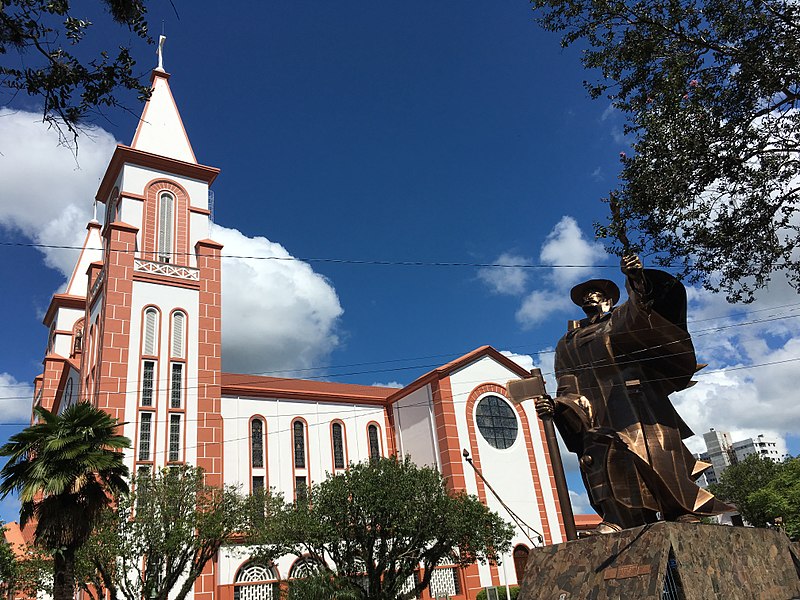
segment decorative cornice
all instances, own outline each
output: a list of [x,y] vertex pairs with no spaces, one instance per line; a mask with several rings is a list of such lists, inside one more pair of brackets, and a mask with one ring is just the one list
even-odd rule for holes
[[98,202],[105,203],[113,188],[118,174],[124,164],[131,164],[160,171],[167,175],[172,174],[182,176],[201,181],[211,185],[220,172],[218,168],[187,162],[139,150],[123,145],[117,145],[111,160],[95,197]]

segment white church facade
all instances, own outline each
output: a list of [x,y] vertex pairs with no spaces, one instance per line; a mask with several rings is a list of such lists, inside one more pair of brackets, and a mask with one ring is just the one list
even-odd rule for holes
[[[125,457],[132,473],[185,462],[204,468],[209,484],[238,484],[247,492],[272,487],[291,499],[325,477],[372,456],[409,455],[416,463],[434,466],[446,477],[450,488],[474,494],[508,521],[506,510],[461,454],[465,448],[504,502],[538,532],[545,544],[563,542],[565,533],[544,433],[531,401],[512,406],[503,387],[508,380],[526,376],[527,371],[489,346],[482,347],[430,372],[401,389],[222,372],[222,246],[210,238],[209,188],[220,171],[197,162],[170,89],[168,73],[156,68],[152,77],[153,90],[130,146],[118,145],[95,197],[105,208],[104,222],[90,221],[83,249],[65,291],[54,296],[43,320],[49,331],[43,373],[36,378],[34,403],[58,412],[78,400],[90,401],[124,423],[124,433],[134,444]],[[192,591],[194,600],[272,599],[276,581],[295,577],[299,567],[290,556],[273,565],[256,565],[240,552],[223,551],[210,563]],[[516,529],[512,552],[501,566],[473,566],[462,570],[442,565],[425,597],[473,599],[480,589],[513,582],[532,542],[524,531]]]

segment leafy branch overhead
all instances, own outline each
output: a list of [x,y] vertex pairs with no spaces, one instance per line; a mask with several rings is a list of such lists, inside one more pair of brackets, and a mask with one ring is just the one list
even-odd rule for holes
[[[23,93],[43,101],[43,119],[59,130],[65,143],[75,142],[81,124],[93,110],[121,106],[120,94],[132,90],[141,100],[150,96],[149,85],[140,83],[129,46],[120,45],[113,53],[111,49],[94,54],[85,49],[90,45],[86,40],[93,24],[87,15],[74,15],[70,0],[3,0],[0,15],[0,87],[4,104],[9,104],[17,94]],[[99,4],[105,9],[115,23],[124,27],[146,43],[153,43],[148,34],[145,0],[102,0]],[[83,12],[90,11],[91,3],[79,6]],[[106,18],[95,9],[98,19]]]
[[[800,112],[800,4],[791,0],[532,0],[541,26],[562,33],[562,46],[576,45],[581,49],[583,65],[601,76],[585,84],[592,98],[607,96],[626,119],[626,132],[632,141],[632,155],[622,154],[621,186],[613,191],[635,250],[652,255],[656,262],[674,267],[692,282],[727,294],[730,300],[752,300],[754,291],[765,286],[775,272],[784,272],[794,287],[800,286]],[[598,235],[609,238],[612,251],[623,251],[616,239],[620,223],[598,224]]]

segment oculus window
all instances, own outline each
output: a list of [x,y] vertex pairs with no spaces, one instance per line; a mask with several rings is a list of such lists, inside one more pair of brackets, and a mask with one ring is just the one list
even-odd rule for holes
[[506,449],[513,445],[518,435],[518,422],[513,408],[503,399],[496,395],[489,395],[482,398],[478,403],[475,416],[478,429],[486,441],[496,449]]

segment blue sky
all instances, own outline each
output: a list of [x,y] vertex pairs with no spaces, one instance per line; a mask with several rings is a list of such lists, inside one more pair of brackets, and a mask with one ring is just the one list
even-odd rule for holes
[[[561,50],[557,37],[539,30],[527,2],[480,3],[382,2],[263,2],[235,12],[224,3],[174,1],[179,20],[170,6],[152,7],[152,32],[166,31],[165,67],[172,75],[170,84],[199,162],[223,169],[214,186],[217,235],[230,256],[288,256],[327,260],[301,263],[225,259],[227,314],[253,314],[247,322],[224,317],[226,369],[305,376],[358,383],[408,383],[420,374],[483,344],[531,357],[548,371],[554,345],[575,313],[566,292],[581,277],[602,276],[620,279],[615,263],[592,239],[592,223],[605,218],[606,206],[599,201],[615,183],[620,152],[629,150],[620,118],[606,100],[590,101],[581,83],[590,76],[579,65],[579,49]],[[712,363],[698,385],[675,402],[695,432],[726,428],[743,437],[763,432],[786,437],[790,452],[798,454],[800,414],[794,395],[800,298],[780,281],[750,307],[729,307],[721,298],[691,291],[699,360]],[[4,242],[67,244],[81,237],[97,184],[116,141],[130,143],[141,108],[134,97],[125,98],[130,111],[109,110],[95,117],[76,159],[37,123],[35,99],[1,96],[0,123],[0,236]],[[40,371],[47,331],[40,323],[51,294],[64,282],[70,251],[2,246],[4,344],[0,348],[0,406],[7,406],[0,435],[19,429],[27,384]],[[476,266],[436,266],[431,263],[485,264],[498,262],[537,264],[533,269],[482,269]],[[131,35],[101,23],[95,41],[113,45]],[[133,47],[143,75],[156,64],[154,47]],[[422,266],[334,263],[328,259],[426,263]],[[0,518],[14,519],[8,507],[0,507]],[[585,269],[559,268],[558,264],[587,265]],[[584,492],[572,472],[573,490]]]

